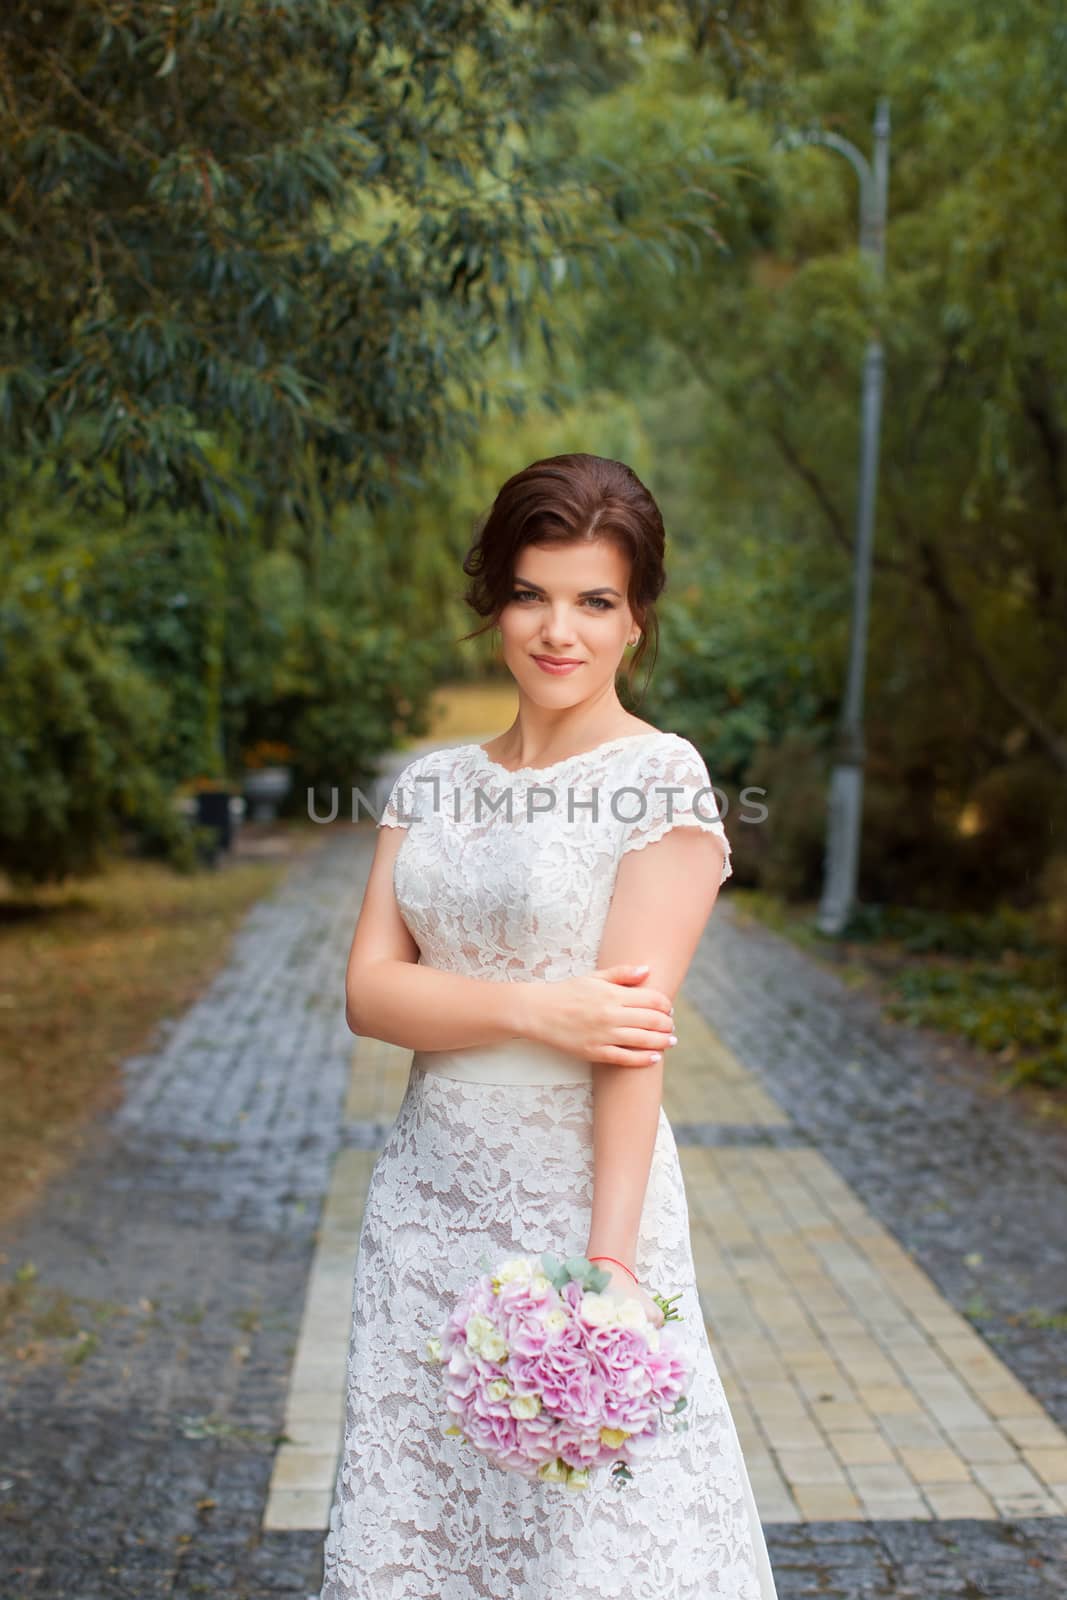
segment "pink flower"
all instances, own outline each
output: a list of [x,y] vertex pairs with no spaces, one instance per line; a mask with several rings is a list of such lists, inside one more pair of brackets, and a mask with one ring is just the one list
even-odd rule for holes
[[586,1288],[573,1278],[556,1290],[534,1260],[513,1258],[467,1284],[436,1340],[428,1341],[443,1377],[445,1410],[453,1421],[450,1427],[499,1467],[585,1487],[589,1468],[640,1459],[659,1435],[662,1417],[683,1393],[688,1371],[669,1335],[650,1342],[650,1328],[620,1325],[601,1297],[585,1301],[588,1316],[581,1312]]

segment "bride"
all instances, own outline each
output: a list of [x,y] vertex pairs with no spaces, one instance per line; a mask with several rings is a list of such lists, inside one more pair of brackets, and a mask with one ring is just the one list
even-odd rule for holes
[[[775,1600],[774,1582],[744,1460],[702,1319],[679,1155],[661,1101],[677,995],[730,865],[730,849],[703,760],[691,741],[627,714],[615,690],[620,667],[631,673],[656,639],[655,602],[665,584],[663,520],[653,497],[625,464],[585,453],[538,460],[503,484],[464,564],[469,605],[498,635],[519,695],[514,725],[487,743],[443,747],[415,758],[398,777],[386,804],[346,972],[346,1017],[351,1030],[413,1051],[403,1102],[369,1179],[355,1271],[344,1441],[324,1551],[323,1600]],[[504,1255],[588,1255],[610,1275],[606,1294],[639,1298],[657,1326],[664,1317],[652,1293],[678,1297],[672,1326],[692,1374],[684,1429],[665,1429],[623,1487],[604,1470],[579,1491],[497,1468],[446,1427],[440,1373],[424,1354],[467,1282]]]

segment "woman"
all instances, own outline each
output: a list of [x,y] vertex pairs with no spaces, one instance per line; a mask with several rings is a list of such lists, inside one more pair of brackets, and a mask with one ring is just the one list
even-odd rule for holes
[[[657,631],[654,604],[664,585],[664,527],[655,501],[629,467],[587,453],[539,460],[504,483],[465,563],[468,604],[498,632],[520,698],[515,724],[491,742],[433,750],[409,764],[390,793],[349,957],[346,1018],[352,1030],[414,1051],[405,1097],[369,1180],[355,1275],[344,1446],[324,1554],[324,1600],[772,1600],[775,1589],[743,1459],[701,1318],[679,1155],[660,1099],[676,996],[729,867],[730,848],[696,747],[625,712],[615,681],[628,646],[631,672]],[[672,1323],[693,1372],[684,1430],[664,1431],[623,1487],[601,1470],[581,1492],[493,1467],[463,1437],[447,1436],[440,1372],[425,1356],[459,1293],[485,1257],[587,1254],[611,1275],[606,1293],[640,1299],[658,1326],[664,1315],[649,1291],[672,1296],[682,1320]]]

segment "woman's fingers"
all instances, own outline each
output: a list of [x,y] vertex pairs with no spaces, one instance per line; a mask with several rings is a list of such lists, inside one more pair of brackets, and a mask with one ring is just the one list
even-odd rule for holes
[[597,1047],[594,1059],[599,1063],[629,1067],[642,1067],[656,1065],[663,1057],[664,1049],[629,1048],[617,1045]]
[[634,985],[634,987],[624,987],[618,998],[620,1003],[669,1012],[673,1009],[673,1002],[668,995],[644,982],[644,976],[649,970],[647,966],[619,965],[596,970],[592,976],[620,985]]
[[667,1036],[674,1035],[674,1018],[659,1011],[635,1011],[621,1017],[615,1027],[615,1032],[639,1030],[645,1032],[650,1032],[660,1036],[657,1040],[652,1041],[652,1047],[657,1048]]
[[642,983],[649,970],[647,965],[618,964],[607,968],[596,970],[593,975],[611,982],[622,983]]
[[671,1013],[673,1009],[673,1001],[665,992],[652,988],[642,987],[635,989],[624,989],[617,996],[619,1003],[627,1007],[636,1007],[655,1010],[662,1013]]
[[626,1027],[613,1030],[611,1038],[611,1044],[630,1049],[656,1051],[665,1051],[672,1048],[671,1040],[677,1040],[673,1033],[664,1034],[656,1030]]

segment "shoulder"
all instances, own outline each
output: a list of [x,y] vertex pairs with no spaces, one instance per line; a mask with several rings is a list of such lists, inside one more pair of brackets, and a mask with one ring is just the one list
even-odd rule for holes
[[437,746],[424,751],[412,753],[394,753],[389,763],[390,771],[385,778],[388,794],[378,825],[407,827],[424,813],[424,804],[421,798],[426,792],[426,781],[440,774],[442,750]]
[[710,779],[705,761],[695,744],[683,735],[667,730],[654,730],[649,735],[634,739],[630,769],[633,773],[661,780],[668,774],[670,780],[709,784]]
[[730,846],[720,814],[717,796],[704,758],[693,741],[677,733],[663,732],[659,736],[640,741],[625,779],[630,792],[625,823],[621,830],[620,849],[622,853],[643,849],[678,828],[694,829],[717,836],[724,854],[720,882],[730,875]]

